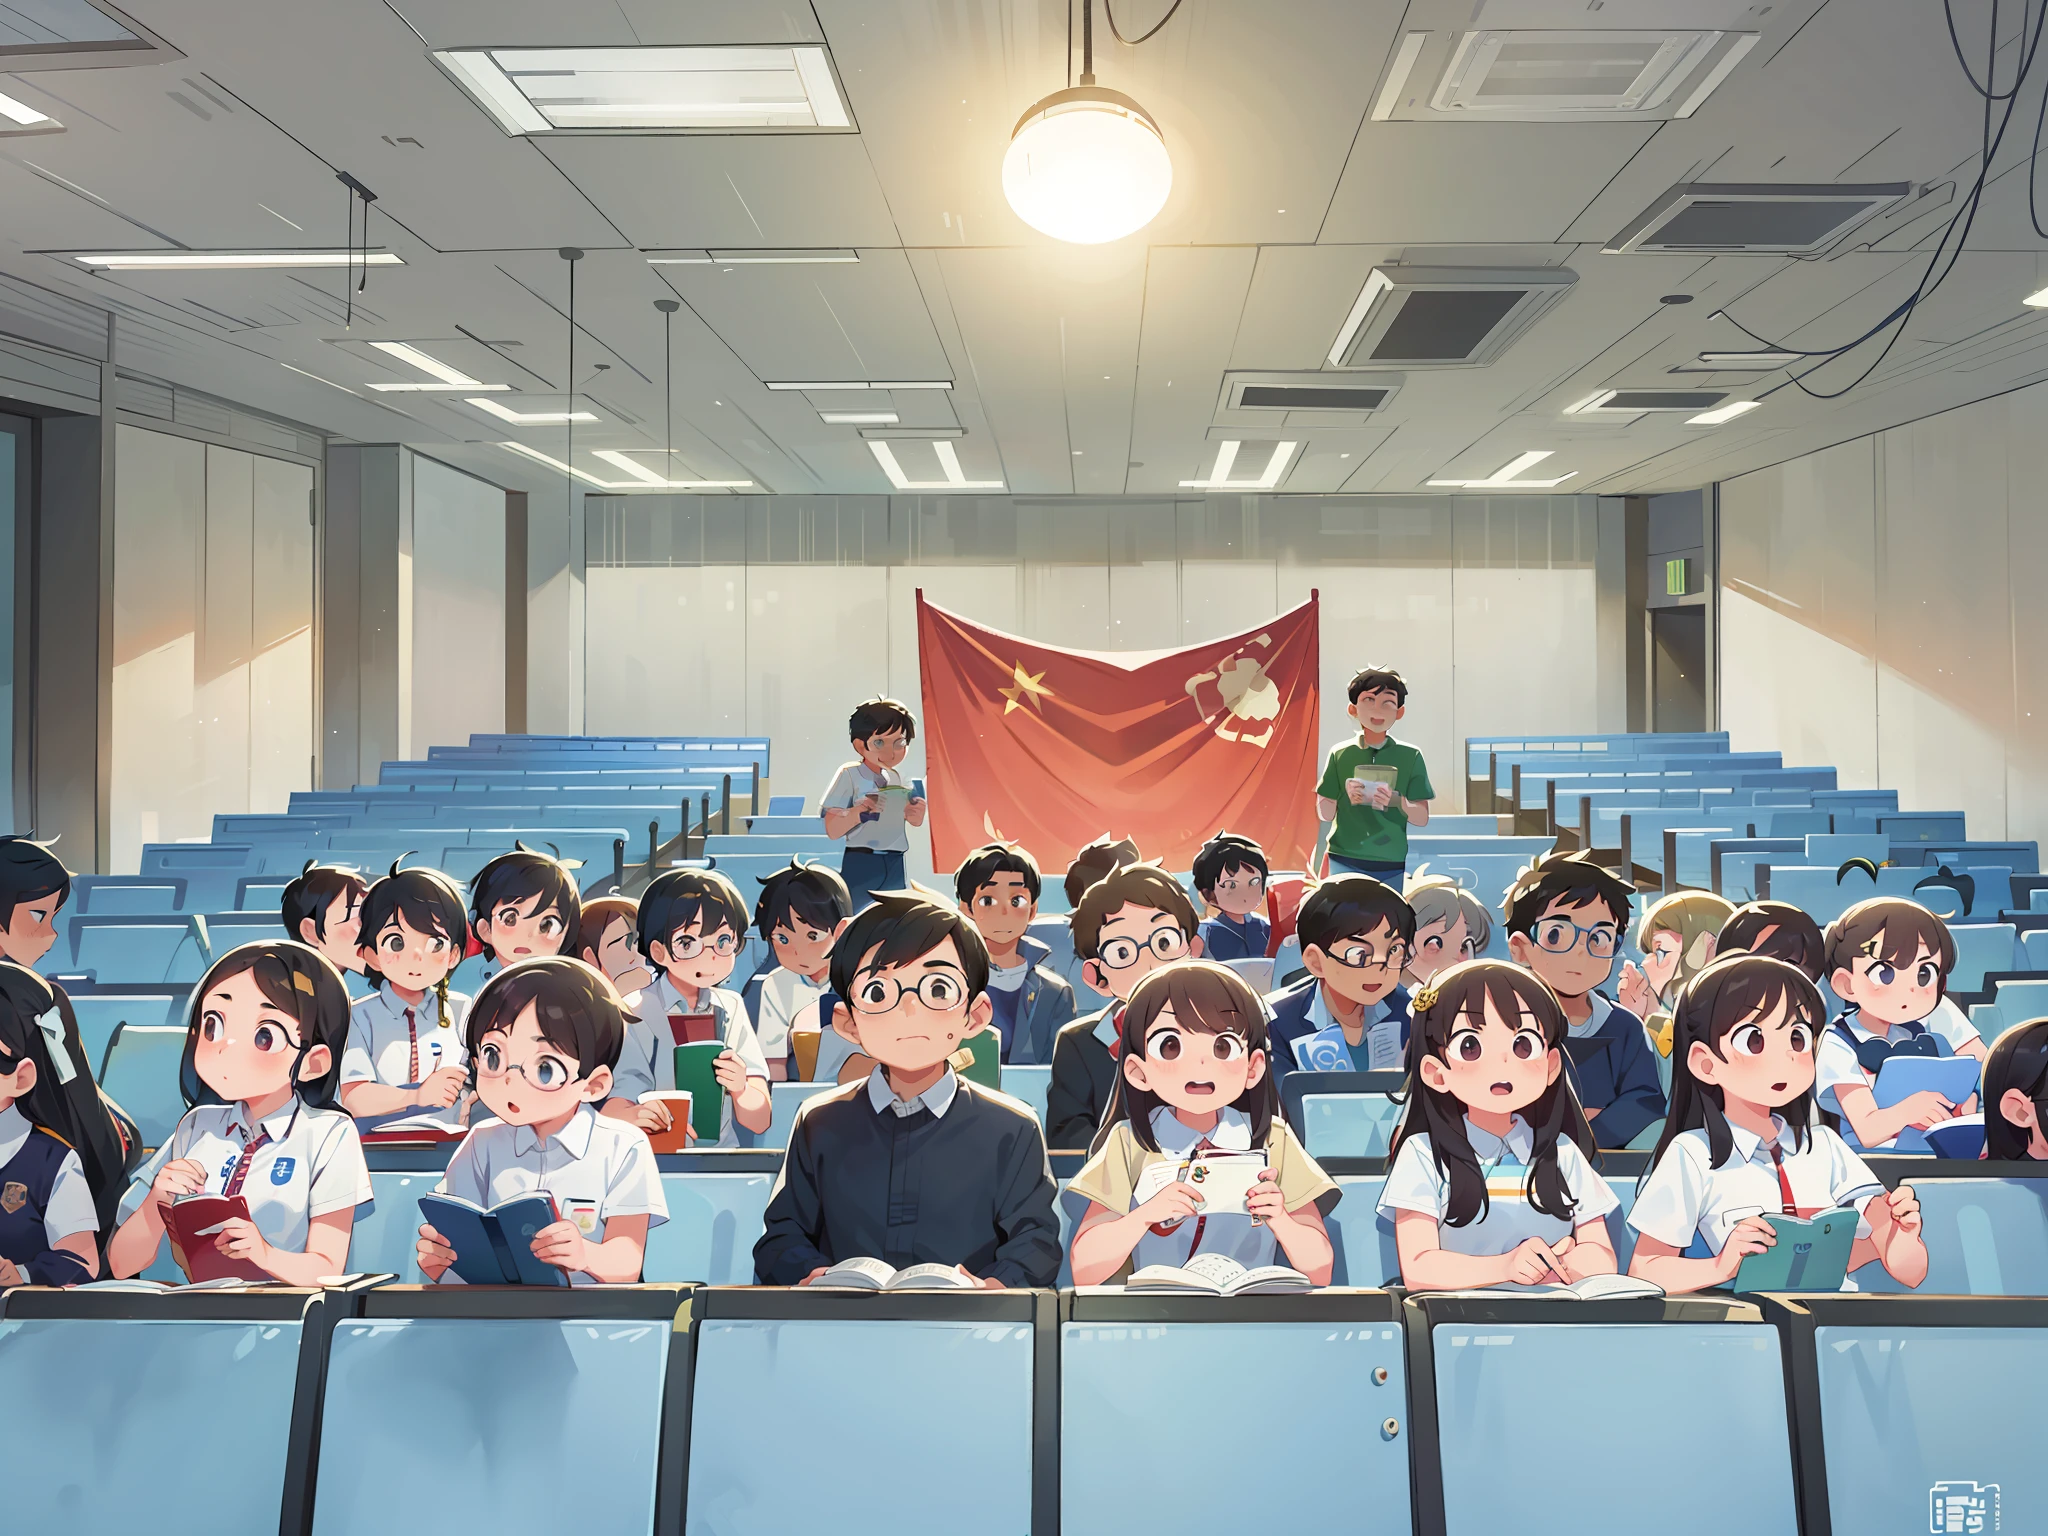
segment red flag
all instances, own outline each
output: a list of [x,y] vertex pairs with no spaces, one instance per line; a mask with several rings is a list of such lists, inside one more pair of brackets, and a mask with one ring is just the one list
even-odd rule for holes
[[1169,652],[1084,652],[1038,644],[983,627],[925,602],[920,592],[917,608],[932,848],[935,869],[951,870],[973,849],[998,837],[1023,844],[1050,876],[1064,870],[1079,849],[1104,834],[1133,837],[1145,857],[1184,871],[1207,838],[1225,829],[1257,839],[1274,868],[1305,868],[1317,831],[1319,607],[1316,597],[1265,625],[1230,637]]

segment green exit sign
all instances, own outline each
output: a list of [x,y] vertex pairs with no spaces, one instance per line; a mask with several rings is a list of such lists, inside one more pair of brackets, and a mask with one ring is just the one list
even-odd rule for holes
[[1688,558],[1669,559],[1665,563],[1666,596],[1685,596],[1690,592],[1692,561]]

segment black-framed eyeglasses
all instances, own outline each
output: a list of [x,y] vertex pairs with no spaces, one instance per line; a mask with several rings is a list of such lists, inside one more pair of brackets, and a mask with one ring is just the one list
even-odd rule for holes
[[1406,945],[1397,942],[1391,945],[1383,955],[1368,944],[1340,944],[1327,951],[1330,958],[1338,964],[1353,970],[1377,969],[1384,970],[1401,968],[1411,956],[1411,952]]
[[1113,970],[1128,969],[1148,952],[1162,962],[1183,956],[1188,950],[1188,936],[1176,925],[1164,925],[1153,930],[1142,942],[1124,937],[1112,938],[1099,944],[1097,958],[1102,965]]
[[962,1006],[968,998],[963,978],[947,972],[934,972],[925,975],[909,987],[892,977],[872,975],[861,980],[854,989],[852,1005],[856,1011],[871,1014],[885,1013],[894,1009],[906,993],[914,993],[926,1007],[941,1012],[952,1011]]
[[736,954],[739,941],[730,930],[721,930],[715,938],[708,942],[699,935],[679,935],[673,938],[668,946],[672,957],[681,960],[691,959],[708,950],[720,958],[727,958]]

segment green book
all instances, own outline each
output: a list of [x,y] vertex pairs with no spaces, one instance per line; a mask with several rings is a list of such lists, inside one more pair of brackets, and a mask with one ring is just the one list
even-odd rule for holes
[[1778,1241],[1770,1250],[1744,1258],[1731,1288],[1737,1293],[1764,1292],[1839,1291],[1845,1278],[1860,1218],[1855,1210],[1843,1208],[1821,1212],[1809,1219],[1770,1214],[1764,1218],[1777,1233]]
[[[1001,1068],[1001,1033],[990,1027],[964,1040],[953,1058],[956,1072],[964,1078],[991,1089],[1000,1090]],[[970,1058],[964,1066],[959,1062],[962,1056]]]
[[723,1114],[724,1090],[715,1077],[713,1065],[726,1048],[722,1041],[707,1041],[673,1046],[675,1088],[691,1092],[691,1122],[700,1143],[715,1143],[719,1138]]

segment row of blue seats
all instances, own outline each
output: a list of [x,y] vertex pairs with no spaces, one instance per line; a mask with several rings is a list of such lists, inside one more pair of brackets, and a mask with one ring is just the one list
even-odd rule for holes
[[[1093,1291],[872,1295],[645,1286],[563,1294],[390,1286],[367,1280],[329,1290],[154,1296],[15,1290],[0,1301],[0,1396],[36,1407],[10,1426],[10,1520],[24,1530],[217,1530],[379,1536],[399,1525],[523,1536],[734,1536],[827,1529],[849,1536],[949,1536],[961,1530],[1093,1536],[1208,1528],[1467,1536],[1513,1529],[1595,1536],[1726,1536],[1731,1521],[1757,1533],[2029,1530],[2048,1483],[2024,1412],[2048,1359],[2042,1314],[2000,1303],[1856,1296],[1591,1303],[1343,1292],[1231,1301]],[[1579,1447],[1561,1484],[1559,1434],[1532,1432],[1532,1411]],[[1263,1428],[1279,1406],[1284,1454]]]

